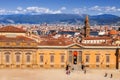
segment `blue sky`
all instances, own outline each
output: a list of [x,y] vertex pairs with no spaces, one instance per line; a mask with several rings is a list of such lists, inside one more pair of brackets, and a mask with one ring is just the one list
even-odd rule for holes
[[120,0],[0,0],[0,14],[29,14],[27,13],[36,14],[48,13],[53,14],[62,13],[79,14],[88,14],[92,15],[105,14],[112,14],[120,16]]

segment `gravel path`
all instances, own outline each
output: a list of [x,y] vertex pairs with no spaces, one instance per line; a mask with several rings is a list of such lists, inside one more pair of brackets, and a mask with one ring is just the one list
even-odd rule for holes
[[[0,80],[120,80],[120,70],[99,70],[101,69],[97,70],[98,69],[87,70],[86,74],[85,75],[83,71],[74,71],[69,74],[71,75],[66,75],[66,71],[63,69],[1,69],[0,72]],[[104,77],[106,71],[106,73],[108,73],[107,77]],[[113,76],[111,79],[110,76],[111,72],[113,75]]]

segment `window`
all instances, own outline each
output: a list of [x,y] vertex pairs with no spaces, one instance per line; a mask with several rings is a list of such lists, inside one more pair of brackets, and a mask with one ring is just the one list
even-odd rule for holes
[[16,45],[19,46],[20,44],[20,42],[16,42]]
[[69,54],[69,62],[72,63],[72,51],[70,51]]
[[40,62],[43,63],[44,62],[44,58],[43,54],[40,54]]
[[107,68],[109,68],[109,65],[106,65]]
[[96,62],[100,62],[100,56],[98,55],[96,55]]
[[26,62],[30,62],[30,54],[27,54],[26,58]]
[[106,63],[109,63],[110,62],[110,58],[109,55],[106,55]]
[[96,68],[99,68],[99,65],[96,65]]
[[64,68],[64,65],[61,65],[62,68]]
[[10,42],[6,42],[6,45],[10,45]]
[[89,55],[86,55],[86,62],[88,63],[90,59]]
[[61,55],[61,61],[63,64],[64,60],[64,55]]
[[18,62],[19,64],[20,60],[20,54],[16,54],[16,62]]
[[82,62],[82,52],[80,50],[78,57],[78,61],[81,62]]
[[54,55],[52,53],[50,57],[50,62],[53,63],[54,61]]
[[32,43],[28,42],[27,45],[30,46],[31,44]]
[[10,61],[10,55],[8,54],[6,54],[6,62],[9,63]]

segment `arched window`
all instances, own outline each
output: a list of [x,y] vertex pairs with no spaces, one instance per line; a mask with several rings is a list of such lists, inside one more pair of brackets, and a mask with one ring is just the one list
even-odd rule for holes
[[10,58],[9,54],[6,54],[6,62],[9,63],[10,62]]
[[20,53],[16,53],[16,62],[19,63],[20,61]]
[[54,63],[54,54],[50,54],[50,62],[53,63]]
[[100,62],[100,56],[98,55],[96,55],[96,62]]
[[110,61],[110,54],[107,54],[106,57],[106,63],[109,63]]
[[27,55],[27,62],[30,62],[30,55]]
[[10,62],[10,53],[8,52],[6,53],[5,54],[5,62],[8,63]]
[[81,62],[82,62],[82,52],[80,50],[78,56],[78,61]]
[[31,59],[31,54],[30,53],[26,53],[26,62],[29,63],[30,63]]
[[72,63],[72,51],[69,51],[69,63]]
[[63,63],[65,59],[65,58],[64,54],[61,54],[61,62]]
[[40,63],[43,63],[44,61],[44,55],[42,54],[40,54]]
[[90,59],[90,56],[88,55],[86,55],[86,63],[89,63]]

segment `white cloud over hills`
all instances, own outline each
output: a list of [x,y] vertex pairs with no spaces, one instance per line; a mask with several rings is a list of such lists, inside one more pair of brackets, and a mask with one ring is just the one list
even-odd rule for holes
[[94,6],[88,9],[90,10],[97,11],[110,12],[116,12],[120,11],[120,8],[118,8],[114,6],[107,6],[103,7],[99,6],[95,5],[97,6]]
[[86,7],[82,7],[70,9],[68,8],[68,10],[67,9],[65,6],[62,7],[56,10],[51,9],[49,8],[41,7],[33,6],[24,8],[20,7],[18,7],[14,10],[10,10],[2,9],[0,7],[0,15],[15,14],[55,14],[66,13],[68,12],[66,11],[70,10],[69,12],[77,14],[88,13],[88,14],[91,13],[96,13],[100,14],[103,13],[101,14],[108,13],[115,13],[120,12],[120,8],[113,6],[102,6],[94,5],[96,6]]
[[79,12],[79,14],[84,13],[89,11],[93,12],[104,13],[114,13],[112,12],[116,13],[114,12],[120,12],[120,8],[118,8],[114,6],[103,6],[105,7],[101,6],[96,6],[98,5],[90,7],[89,8],[85,7],[81,8],[77,8],[73,9],[73,12],[78,14]]
[[58,14],[63,12],[66,8],[67,7],[61,7],[61,8],[57,10],[53,10],[48,8],[40,7],[33,6],[31,7],[24,8],[20,7],[17,7],[16,10],[10,10],[0,9],[0,14],[2,15],[3,14],[7,15],[8,14],[44,14],[42,13],[49,14]]

